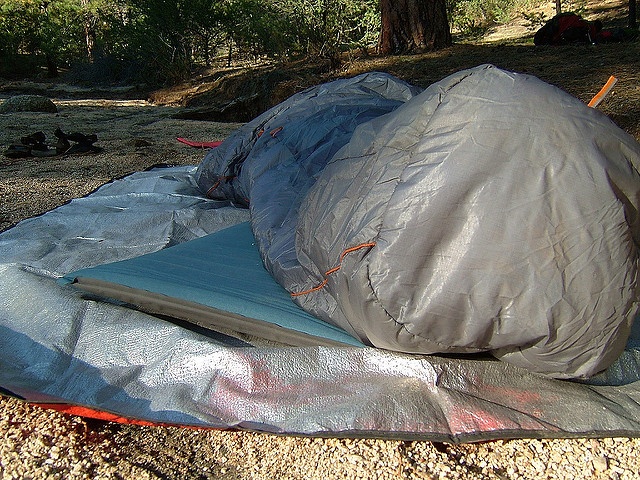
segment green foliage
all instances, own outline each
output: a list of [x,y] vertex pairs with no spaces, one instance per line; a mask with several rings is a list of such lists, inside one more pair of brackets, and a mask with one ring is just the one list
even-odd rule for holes
[[196,0],[130,0],[131,11],[128,37],[131,52],[138,52],[149,72],[146,78],[155,77],[170,82],[186,77],[196,64],[209,64],[212,57],[224,54],[230,64],[234,58],[276,58],[300,53],[335,59],[341,51],[357,48],[363,49],[375,43],[380,26],[376,0],[220,0],[216,1]]
[[[523,11],[521,14],[526,22],[528,29],[532,31],[538,30],[542,26],[556,14],[555,9],[552,14],[548,16],[541,12],[531,12]],[[582,16],[586,11],[587,3],[586,5],[586,0],[563,0],[562,5],[562,12],[572,12]]]
[[103,20],[118,2],[99,0],[54,0],[46,1],[24,0],[0,0],[0,57],[8,64],[14,64],[17,57],[21,55],[41,56],[46,59],[47,66],[50,74],[55,74],[59,67],[65,67],[90,56],[88,38],[103,38],[109,24]]
[[540,1],[532,0],[447,0],[448,4],[449,19],[452,29],[465,35],[475,36],[484,33],[489,26],[505,23],[509,21],[522,11],[529,9]]
[[548,21],[550,17],[548,17],[542,12],[523,12],[522,14],[524,19],[526,22],[527,29],[532,31],[536,31],[541,27]]
[[210,2],[183,0],[174,1],[164,0],[134,0],[129,2],[126,21],[121,26],[121,33],[127,40],[119,53],[123,59],[140,66],[140,75],[153,83],[164,81],[170,83],[181,79],[189,72],[193,56],[193,43],[198,34],[198,15],[203,19],[209,14]]
[[[365,51],[376,45],[380,29],[379,0],[0,0],[0,67],[15,69],[19,58],[40,58],[52,74],[59,67],[73,67],[81,80],[93,83],[104,81],[121,82],[134,80],[155,83],[172,83],[187,77],[198,66],[211,64],[216,59],[224,58],[229,64],[238,59],[280,58],[300,54],[329,58],[335,67],[344,51]],[[466,33],[480,30],[489,25],[509,20],[515,12],[526,10],[533,0],[447,0],[453,28]]]
[[237,0],[227,2],[224,6],[220,27],[224,33],[227,47],[233,46],[239,51],[257,58],[261,56],[278,56],[289,52],[291,44],[295,42],[292,24],[286,12],[281,9],[277,3],[258,0]]
[[298,1],[280,2],[280,10],[285,12],[294,25],[297,36],[297,48],[305,53],[328,58],[335,58],[340,52],[356,49],[365,49],[369,46],[375,45],[380,28],[380,20],[377,0],[365,0],[361,1],[347,0],[296,0]]
[[214,57],[224,54],[229,62],[236,58],[280,57],[299,53],[334,59],[345,50],[364,49],[376,43],[380,25],[377,0],[99,0],[0,0],[0,57],[6,60],[19,54],[41,55],[57,66],[88,64],[101,68],[103,75],[121,77],[127,72],[137,71],[140,78],[153,82],[170,83],[188,76],[195,65],[209,65]]

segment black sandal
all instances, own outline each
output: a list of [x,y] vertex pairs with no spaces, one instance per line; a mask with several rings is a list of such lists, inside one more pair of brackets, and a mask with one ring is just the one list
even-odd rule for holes
[[26,158],[31,156],[31,147],[24,145],[10,145],[4,152],[4,156],[14,159],[21,158]]
[[24,145],[28,145],[32,146],[37,145],[44,145],[46,138],[44,132],[40,131],[27,136],[21,138],[21,143]]
[[[98,153],[103,149],[94,145],[93,145],[98,139],[96,134],[87,135],[77,132],[66,134],[58,127],[54,133],[54,134],[58,139],[57,150],[61,151],[60,153],[67,155],[89,153]],[[69,141],[77,142],[73,145],[70,145]]]
[[[4,155],[9,158],[46,157],[61,155],[100,153],[103,148],[93,145],[98,139],[96,134],[87,135],[76,132],[67,135],[59,127],[53,132],[57,138],[57,142],[55,148],[51,148],[45,143],[46,139],[44,132],[36,132],[21,138],[21,145],[11,145],[5,150]],[[70,141],[75,142],[71,145]]]

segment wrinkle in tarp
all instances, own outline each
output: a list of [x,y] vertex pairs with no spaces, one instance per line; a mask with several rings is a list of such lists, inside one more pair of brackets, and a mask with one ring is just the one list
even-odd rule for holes
[[[300,347],[264,346],[259,339],[250,339],[251,347],[229,337],[149,315],[119,304],[105,302],[57,282],[69,271],[138,256],[205,235],[249,219],[249,212],[203,196],[196,183],[196,167],[178,167],[138,173],[104,186],[91,195],[24,222],[0,235],[0,388],[31,402],[74,404],[155,423],[224,428],[240,428],[285,434],[443,440],[454,442],[523,437],[634,436],[640,434],[640,332],[636,321],[623,353],[604,372],[584,381],[557,380],[484,355],[425,355],[394,352],[376,348]],[[626,179],[625,167],[611,175],[617,185]],[[616,154],[622,159],[636,151],[632,143]],[[615,136],[604,143],[616,146],[621,138]]]

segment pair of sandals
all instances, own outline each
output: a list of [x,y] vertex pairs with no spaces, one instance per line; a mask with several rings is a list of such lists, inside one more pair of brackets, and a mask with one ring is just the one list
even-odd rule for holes
[[59,127],[55,130],[54,134],[57,139],[55,146],[50,146],[46,144],[46,135],[40,131],[21,138],[21,144],[10,145],[4,153],[7,158],[47,157],[61,155],[83,154],[98,153],[103,149],[94,145],[98,137],[94,134],[86,135],[76,132],[69,134],[65,134]]

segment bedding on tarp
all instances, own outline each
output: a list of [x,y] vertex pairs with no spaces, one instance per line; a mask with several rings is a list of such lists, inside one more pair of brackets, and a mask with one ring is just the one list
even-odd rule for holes
[[[196,182],[209,197],[249,204],[254,233],[266,267],[304,309],[372,346],[410,353],[490,353],[497,358],[556,378],[586,378],[608,367],[622,352],[638,307],[638,255],[640,191],[640,145],[604,115],[561,90],[532,77],[485,65],[449,76],[419,94],[387,74],[369,74],[313,88],[286,101],[239,129],[220,147],[211,151],[199,167]],[[380,94],[405,102],[365,123],[356,122],[365,111],[367,120],[379,112],[366,109],[377,101]],[[351,101],[359,107],[343,118]]]
[[[59,281],[71,272],[153,255],[209,236],[224,235],[225,229],[251,220],[254,254],[261,254],[272,274],[278,271],[265,255],[277,242],[256,228],[260,177],[243,177],[246,165],[239,156],[234,168],[239,182],[251,180],[239,191],[231,178],[217,178],[230,193],[218,196],[203,174],[211,164],[209,157],[200,167],[179,167],[138,173],[106,185],[93,194],[21,223],[0,236],[0,390],[34,403],[79,405],[132,420],[166,424],[246,429],[288,434],[444,440],[453,442],[521,437],[636,436],[640,431],[640,334],[637,321],[615,320],[632,327],[623,350],[604,371],[581,381],[558,380],[481,354],[423,355],[357,346],[282,346],[245,333],[212,330],[161,315],[149,315],[115,299],[106,300]],[[288,254],[283,264],[296,270],[300,252],[305,252],[305,274],[311,275],[301,287],[313,290],[327,278],[324,264],[310,269],[316,249],[304,233],[315,220],[332,229],[332,220],[349,227],[349,232],[372,232],[388,224],[375,215],[357,223],[347,208],[328,215],[313,207],[313,198],[329,198],[334,185],[326,180],[337,164],[354,162],[352,185],[365,195],[355,197],[344,182],[345,194],[335,198],[361,206],[376,207],[369,194],[397,182],[414,194],[411,170],[391,154],[408,150],[390,139],[366,140],[383,122],[393,119],[410,130],[412,116],[395,115],[420,96],[425,105],[437,97],[436,106],[459,99],[451,92],[466,79],[487,67],[449,78],[422,94],[403,84],[388,112],[362,123],[341,122],[354,132],[324,167],[311,166],[309,178],[296,179],[300,191],[280,224],[294,220],[301,227],[283,237]],[[586,167],[560,162],[561,168],[547,168],[539,196],[553,196],[559,188],[551,177],[574,174],[578,186],[583,179],[580,168],[588,168],[593,180],[588,192],[606,190],[598,183],[604,170],[614,194],[601,216],[594,212],[584,236],[592,235],[597,245],[584,253],[597,264],[599,248],[613,241],[605,230],[609,213],[619,220],[617,230],[631,257],[635,252],[635,198],[637,145],[599,114],[582,113],[569,124],[569,131],[587,122],[595,133],[608,124],[610,136],[586,139],[576,152],[598,152],[596,165],[584,160]],[[346,277],[335,283],[353,282],[354,292],[362,288],[357,265],[381,263],[375,250],[385,245],[385,254],[394,253],[386,236],[375,237],[375,245],[342,253],[355,245],[348,241],[341,245],[343,234],[336,236],[330,268],[340,266],[317,292],[330,305],[337,273]],[[445,224],[467,233],[467,242],[483,237],[482,225],[487,218],[478,214],[473,229],[459,218],[460,211],[483,198],[480,185],[464,202],[457,196],[466,181],[483,180],[495,189],[491,175],[478,178],[477,169],[461,162],[461,184],[447,190],[442,184],[428,195],[411,197],[416,204],[434,200],[443,191],[450,192],[452,221]],[[287,126],[265,123],[255,136],[233,135],[220,147],[219,155],[228,155],[249,137],[250,151],[264,141],[286,139]],[[409,156],[415,159],[421,152],[447,156],[469,142],[480,152],[489,145],[484,128],[463,142],[452,141],[439,148],[423,144]],[[448,235],[451,251],[436,250],[443,290],[455,279],[444,276],[453,257],[456,235]],[[515,210],[525,207],[531,184],[507,169],[488,170],[501,178],[522,181],[523,197]],[[411,222],[414,205],[410,202],[397,215],[411,230],[432,225],[424,218]],[[383,157],[401,169],[373,182],[359,183],[362,176],[371,181]],[[352,150],[357,142],[368,143],[369,162],[360,166]],[[529,142],[542,144],[554,162],[561,154],[536,135],[531,120]],[[558,94],[557,112],[580,110],[575,101]],[[465,120],[452,115],[452,125],[463,133],[483,109]],[[557,204],[539,216],[572,220]],[[452,130],[443,117],[428,129],[446,136]],[[498,71],[519,87],[536,79]],[[470,292],[496,280],[481,274],[480,269]],[[491,144],[496,155],[515,146],[516,140]],[[432,164],[432,174],[449,180],[441,169],[446,160]],[[518,87],[489,103],[508,106],[504,95],[523,91]],[[521,215],[522,231],[516,240],[526,239],[526,215]],[[603,221],[601,236],[595,235],[590,225]],[[560,258],[573,258],[556,243]],[[503,118],[505,131],[519,129]],[[579,192],[573,201],[579,206],[584,199]],[[569,138],[557,131],[558,144]],[[232,206],[249,202],[249,210]],[[574,188],[566,178],[561,188]],[[499,204],[506,216],[511,207]],[[489,216],[490,227],[500,222]],[[569,238],[571,228],[558,238]],[[215,198],[205,198],[202,188]]]

